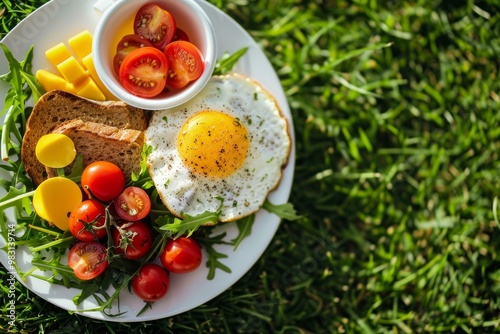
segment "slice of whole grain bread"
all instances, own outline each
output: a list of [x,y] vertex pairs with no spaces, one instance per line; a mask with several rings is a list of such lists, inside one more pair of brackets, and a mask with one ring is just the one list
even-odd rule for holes
[[[81,120],[70,120],[56,127],[52,132],[64,134],[73,140],[77,154],[81,154],[83,158],[82,163],[84,167],[95,161],[108,161],[117,165],[124,173],[127,183],[130,179],[132,172],[139,173],[140,170],[141,154],[145,136],[143,131],[131,129],[125,129],[93,122],[85,122]],[[46,167],[47,175],[49,177],[57,176],[57,170],[52,168]],[[65,169],[65,173],[70,174],[73,163]]]
[[[130,106],[123,102],[119,101],[113,101],[99,102],[80,97],[64,91],[54,90],[46,93],[39,99],[28,119],[21,149],[21,158],[24,164],[26,171],[31,179],[37,184],[41,183],[47,176],[46,170],[45,166],[38,161],[35,154],[36,145],[38,141],[42,136],[51,132],[58,126],[65,122],[76,119],[85,122],[90,122],[103,124],[119,128],[143,131],[148,127],[148,113],[144,110]],[[102,146],[98,149],[103,149],[109,152],[109,148]]]

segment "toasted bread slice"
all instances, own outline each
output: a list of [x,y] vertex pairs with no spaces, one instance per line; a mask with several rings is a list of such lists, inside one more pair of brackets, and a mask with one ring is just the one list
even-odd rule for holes
[[[132,172],[139,173],[140,170],[141,154],[144,143],[144,132],[132,129],[124,129],[93,122],[85,122],[81,120],[71,120],[60,125],[51,132],[65,134],[73,140],[77,154],[81,154],[83,158],[83,166],[85,167],[95,161],[108,161],[117,165],[125,173],[126,183],[130,180]],[[57,176],[57,170],[52,168],[46,167],[47,175],[49,177]],[[71,173],[72,165],[65,168],[65,174]]]
[[[21,157],[26,171],[31,179],[37,184],[41,183],[47,176],[45,166],[40,163],[37,159],[35,153],[36,144],[42,136],[51,132],[58,126],[67,121],[76,119],[86,122],[100,123],[118,128],[131,129],[142,131],[146,129],[148,125],[148,115],[146,111],[141,109],[130,106],[122,102],[113,101],[99,102],[79,97],[70,93],[58,90],[54,90],[48,92],[42,96],[36,104],[27,122],[26,131],[22,141]],[[104,145],[98,148],[108,150]]]

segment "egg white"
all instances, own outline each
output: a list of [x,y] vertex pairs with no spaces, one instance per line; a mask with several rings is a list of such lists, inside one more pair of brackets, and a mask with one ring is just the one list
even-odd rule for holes
[[[223,222],[238,220],[259,210],[269,193],[279,184],[282,174],[282,170],[287,163],[290,152],[291,144],[287,121],[281,113],[274,98],[255,81],[237,74],[214,76],[195,98],[176,108],[154,112],[146,133],[146,143],[153,148],[147,159],[149,172],[163,202],[174,215],[183,218],[186,214],[193,216],[207,211],[216,212],[222,204],[219,220]],[[178,134],[185,121],[193,115],[206,110],[210,110],[223,112],[237,119],[247,127],[249,142],[248,151],[242,166],[231,175],[217,178],[192,173],[181,159],[176,144]]]

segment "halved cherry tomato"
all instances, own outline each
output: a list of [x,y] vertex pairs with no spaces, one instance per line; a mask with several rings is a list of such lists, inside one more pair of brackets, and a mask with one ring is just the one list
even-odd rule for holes
[[147,4],[140,8],[135,17],[134,22],[134,33],[148,40],[158,49],[163,50],[165,47],[172,39],[176,30],[176,25],[174,17],[166,10],[155,4]]
[[106,234],[105,223],[105,207],[99,202],[95,200],[85,200],[76,206],[71,213],[69,219],[69,230],[75,238],[81,241],[92,241],[103,238]]
[[165,49],[164,52],[168,60],[169,69],[167,79],[167,86],[177,89],[184,87],[190,82],[199,78],[203,72],[204,68],[203,56],[200,50],[193,44],[187,41],[180,40],[168,44]]
[[141,219],[147,216],[150,211],[151,207],[151,201],[147,193],[141,188],[133,186],[125,188],[123,192],[114,200],[114,205],[115,211],[119,217],[125,220],[130,221],[136,221]]
[[160,299],[168,292],[170,284],[170,278],[168,272],[160,266],[153,263],[146,263],[139,271],[137,275],[132,278],[132,288],[134,292],[138,297],[147,302],[154,302]]
[[165,86],[166,80],[166,76],[168,72],[168,62],[166,56],[160,51],[153,47],[144,47],[131,51],[124,59],[119,70],[119,78],[122,85],[131,93],[140,97],[153,97],[161,93]]
[[177,27],[176,30],[176,31],[171,41],[172,42],[180,40],[189,41],[189,38],[186,32],[181,29]]
[[137,221],[133,222],[127,222],[120,225],[112,231],[112,236],[116,254],[122,254],[125,258],[133,260],[141,258],[148,253],[152,246],[153,240],[152,234],[150,228],[142,221]]
[[139,48],[144,47],[152,47],[152,44],[147,40],[136,34],[130,34],[123,37],[117,45],[116,49],[116,53],[114,57],[113,62],[114,69],[117,75],[119,74],[119,69],[124,58],[132,51]]
[[125,183],[125,178],[121,169],[116,165],[107,161],[97,161],[88,165],[83,171],[81,179],[81,184],[84,191],[88,194],[90,198],[95,198],[101,201],[110,201],[119,195],[123,190]]
[[76,276],[83,280],[88,280],[93,279],[103,273],[106,269],[108,267],[107,254],[105,247],[98,242],[78,242],[69,250],[68,257],[68,266],[73,269]]
[[160,255],[160,260],[163,266],[169,271],[173,273],[187,273],[193,271],[198,268],[202,260],[202,254],[200,246],[193,238],[178,237],[180,238],[167,240],[166,246]]

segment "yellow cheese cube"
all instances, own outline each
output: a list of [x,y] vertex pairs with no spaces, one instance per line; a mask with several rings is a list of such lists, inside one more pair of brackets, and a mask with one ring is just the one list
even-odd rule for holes
[[77,95],[83,97],[95,100],[101,101],[105,101],[106,97],[104,95],[100,90],[92,78],[88,77],[83,81],[75,86],[76,92]]
[[92,36],[88,30],[85,30],[69,39],[68,42],[74,52],[81,61],[85,56],[90,54],[92,50]]
[[57,75],[47,70],[39,70],[36,74],[36,78],[46,91],[57,89],[67,91],[80,96],[100,101],[117,99],[104,85],[97,74],[92,57],[92,35],[87,29],[67,39],[71,49],[68,49],[62,42],[54,46],[45,52],[48,59],[59,71],[61,75]]
[[90,75],[97,85],[101,91],[106,97],[109,100],[118,100],[106,87],[102,82],[97,73],[94,64],[92,56],[92,54],[90,53],[82,59],[82,62],[88,71]]
[[76,59],[75,57],[71,56],[70,57],[57,65],[58,69],[66,80],[71,83],[76,84],[84,79],[88,77],[88,73],[85,70]]
[[41,69],[36,72],[36,78],[47,92],[51,90],[62,90],[70,92],[75,93],[73,85],[69,84],[65,79],[60,76],[48,71]]
[[59,43],[54,46],[46,51],[45,54],[47,58],[53,66],[56,66],[67,59],[71,56],[71,54],[67,47],[62,43]]

